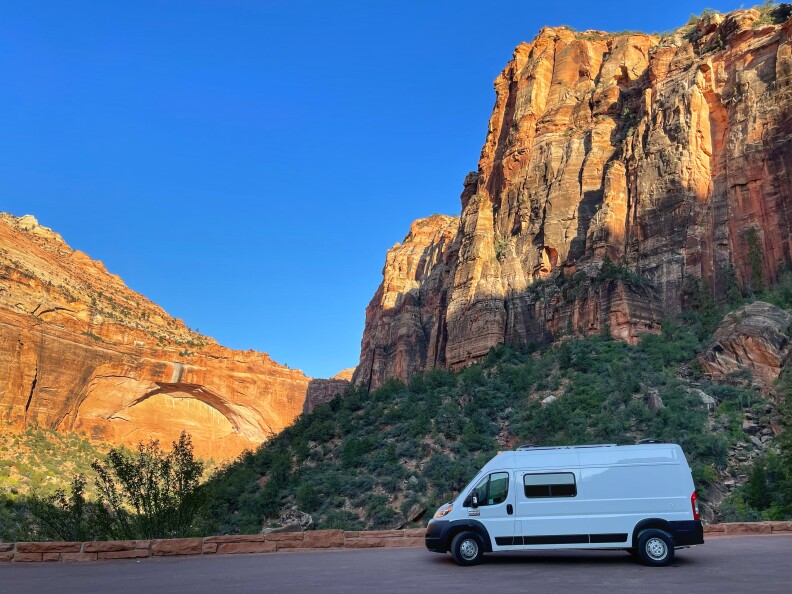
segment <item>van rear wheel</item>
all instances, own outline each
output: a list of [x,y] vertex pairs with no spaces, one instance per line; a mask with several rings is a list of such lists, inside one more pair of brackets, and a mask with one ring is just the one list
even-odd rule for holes
[[670,534],[662,530],[656,529],[648,529],[641,532],[638,537],[638,545],[637,549],[638,555],[644,564],[650,566],[666,566],[673,562],[674,556],[674,546],[673,539]]
[[484,550],[483,543],[480,537],[476,534],[472,532],[461,532],[454,537],[451,544],[451,553],[456,563],[462,566],[469,566],[478,564],[483,559]]

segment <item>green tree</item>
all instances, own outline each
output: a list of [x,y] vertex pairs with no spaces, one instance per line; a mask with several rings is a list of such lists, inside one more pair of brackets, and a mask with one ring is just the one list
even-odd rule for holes
[[199,484],[203,471],[203,462],[194,458],[190,436],[186,432],[182,432],[178,441],[173,443],[171,452],[163,452],[157,440],[151,440],[148,444],[140,443],[135,452],[130,453],[120,448],[114,448],[108,453],[105,462],[96,461],[91,465],[97,475],[96,482],[100,503],[108,509],[112,519],[114,533],[125,538],[160,538],[186,536],[195,532],[194,522],[198,519],[205,503],[205,489]]
[[103,507],[87,501],[84,494],[86,482],[84,475],[80,474],[73,478],[69,496],[63,489],[59,489],[53,494],[46,497],[33,496],[30,501],[30,510],[40,523],[42,536],[68,541],[81,541],[108,538],[110,531],[110,517]]

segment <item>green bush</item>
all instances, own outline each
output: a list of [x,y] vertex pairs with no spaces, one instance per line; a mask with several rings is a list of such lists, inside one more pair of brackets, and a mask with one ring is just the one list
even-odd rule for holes
[[135,453],[128,453],[120,448],[114,448],[108,454],[104,462],[96,461],[92,466],[97,475],[98,502],[109,510],[114,535],[128,539],[143,538],[150,539],[188,536],[195,532],[194,522],[199,518],[205,504],[205,490],[200,483],[204,463],[194,458],[191,438],[183,431],[170,452],[164,452],[156,440],[139,444]]
[[317,511],[321,504],[321,498],[314,488],[309,483],[303,483],[297,488],[295,497],[298,506],[302,511],[309,512]]
[[33,496],[28,504],[31,512],[38,520],[41,525],[41,537],[65,541],[79,541],[98,540],[110,538],[112,534],[112,520],[106,509],[100,505],[85,500],[86,478],[82,475],[77,475],[72,481],[69,496],[60,488],[52,495],[45,497]]

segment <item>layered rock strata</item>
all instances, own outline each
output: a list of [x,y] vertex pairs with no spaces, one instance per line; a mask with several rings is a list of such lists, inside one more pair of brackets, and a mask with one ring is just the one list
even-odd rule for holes
[[445,318],[459,245],[458,218],[438,215],[414,222],[402,243],[396,245],[388,251],[383,272],[384,279],[366,310],[366,325],[362,342],[360,362],[353,377],[353,383],[374,389],[389,378],[406,379],[426,369],[445,366],[447,335]]
[[0,421],[20,429],[32,426],[85,433],[91,439],[132,445],[155,437],[168,445],[183,429],[191,433],[198,455],[220,459],[234,457],[244,449],[253,448],[288,425],[301,413],[309,380],[303,373],[276,364],[265,353],[232,351],[195,332],[150,301],[126,287],[122,280],[81,252],[72,250],[57,234],[41,226],[31,217],[16,218],[2,213],[0,217]]
[[704,371],[714,377],[723,378],[731,373],[747,370],[751,372],[753,378],[766,390],[770,389],[792,355],[792,315],[785,311],[765,302],[758,301],[739,308],[727,316],[715,331],[712,342],[698,358]]
[[[609,330],[615,336],[634,342],[641,333],[658,331],[661,319],[684,309],[696,294],[707,290],[720,302],[730,290],[750,291],[775,280],[780,263],[792,261],[792,24],[787,5],[772,8],[741,10],[725,16],[709,15],[665,37],[544,28],[531,43],[518,45],[512,60],[495,81],[496,100],[477,171],[465,179],[460,221],[443,225],[436,219],[431,232],[413,232],[387,255],[383,282],[369,306],[355,382],[372,388],[393,377],[406,380],[426,368],[463,366],[480,358],[496,343],[519,345],[546,342],[561,334]],[[418,265],[423,253],[440,256]],[[442,234],[442,248],[438,251],[435,234]]]

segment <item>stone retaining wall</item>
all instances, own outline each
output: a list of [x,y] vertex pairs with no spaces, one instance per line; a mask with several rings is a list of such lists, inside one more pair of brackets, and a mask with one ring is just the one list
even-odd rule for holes
[[[424,528],[402,530],[362,531],[325,530],[248,535],[231,535],[194,538],[148,540],[73,542],[36,542],[0,543],[0,562],[73,562],[115,559],[135,559],[164,556],[222,554],[265,553],[281,551],[372,548],[381,547],[424,547]],[[757,522],[704,525],[704,531],[707,538],[714,536],[792,534],[792,522]]]
[[413,547],[424,546],[425,528],[416,529],[373,531],[363,532],[335,530],[325,530],[247,535],[232,535],[174,539],[114,541],[70,542],[34,542],[0,543],[0,562],[72,562],[111,559],[134,559],[163,556],[221,554],[260,553],[295,550],[345,549],[381,547]]
[[769,521],[765,522],[749,522],[735,523],[709,524],[704,526],[705,537],[724,535],[759,535],[782,534],[792,534],[792,522],[788,521]]

